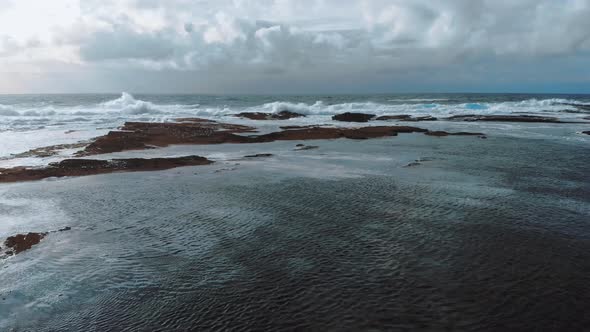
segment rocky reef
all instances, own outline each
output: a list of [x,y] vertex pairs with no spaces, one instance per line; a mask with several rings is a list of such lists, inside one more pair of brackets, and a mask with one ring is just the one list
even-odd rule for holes
[[0,255],[0,259],[15,255],[27,250],[31,249],[33,246],[38,244],[50,233],[62,232],[71,230],[71,227],[65,227],[56,231],[46,232],[31,232],[24,234],[19,234],[12,236],[7,237],[4,242],[4,248],[0,248]]
[[179,167],[188,166],[207,165],[213,162],[201,156],[186,156],[188,157],[168,158],[161,158],[145,159],[141,158],[121,159],[104,160],[84,159],[67,159],[57,163],[51,163],[46,167],[38,168],[18,167],[6,169],[0,169],[0,183],[40,180],[45,178],[56,177],[93,175],[117,172],[130,172],[162,170]]
[[211,144],[234,143],[263,143],[281,140],[299,140],[332,139],[341,138],[358,139],[394,136],[398,133],[427,132],[427,129],[405,126],[378,126],[355,128],[321,127],[314,126],[292,127],[287,130],[261,135],[244,135],[255,132],[255,128],[245,126],[206,121],[208,122],[175,122],[167,123],[127,122],[119,131],[111,131],[106,135],[98,138],[76,155],[85,156],[133,150],[137,150],[168,146],[174,144]]
[[8,237],[4,242],[5,250],[4,255],[11,256],[17,254],[29,249],[33,246],[39,243],[48,233],[33,233],[31,232],[26,234],[16,234],[18,235]]

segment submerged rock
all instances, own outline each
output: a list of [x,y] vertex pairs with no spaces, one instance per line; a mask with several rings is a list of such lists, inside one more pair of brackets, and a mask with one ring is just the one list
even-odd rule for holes
[[248,158],[253,158],[268,157],[272,157],[273,155],[274,154],[267,153],[263,153],[261,154],[247,155],[243,157]]
[[298,144],[294,150],[297,151],[301,151],[308,150],[317,149],[320,147],[318,146],[307,146],[302,144]]
[[582,131],[582,134],[590,135],[590,131]]
[[416,161],[409,163],[403,167],[409,168],[407,167],[413,167],[421,165],[421,163],[417,161]]
[[367,122],[377,116],[373,114],[357,113],[346,112],[341,114],[335,115],[332,118],[333,120],[345,122]]
[[253,120],[285,120],[293,118],[305,117],[305,115],[298,113],[290,111],[285,110],[278,113],[274,113],[252,112],[243,112],[235,115],[239,117],[247,118]]
[[451,133],[444,131],[429,131],[425,133],[425,135],[438,137],[451,136],[477,136],[484,137],[486,136],[482,133],[461,132]]
[[12,158],[22,158],[37,157],[41,158],[50,157],[58,154],[60,151],[68,149],[79,149],[83,148],[89,144],[89,142],[81,142],[77,143],[67,144],[62,144],[43,147],[32,149],[28,151],[21,153],[11,155]]

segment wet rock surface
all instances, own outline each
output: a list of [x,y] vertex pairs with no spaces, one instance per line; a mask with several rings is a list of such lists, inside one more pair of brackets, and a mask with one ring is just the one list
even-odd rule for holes
[[281,131],[255,137],[255,140],[263,142],[267,142],[281,140],[307,140],[330,139],[344,138],[351,139],[365,139],[391,136],[395,136],[399,133],[427,132],[427,130],[421,128],[405,126],[369,126],[371,127],[349,128],[313,128],[293,130]]
[[11,155],[11,158],[20,158],[37,157],[41,158],[54,156],[58,154],[60,151],[68,149],[79,149],[83,148],[89,144],[89,142],[77,142],[79,143],[67,144],[62,144],[43,147],[32,149],[28,151],[21,153]]
[[33,232],[25,234],[19,234],[12,236],[8,237],[4,242],[4,253],[9,256],[17,254],[29,249],[33,246],[39,243],[48,233],[31,233]]
[[188,157],[146,159],[140,158],[102,160],[84,159],[67,159],[57,163],[52,163],[43,168],[36,168],[18,167],[6,169],[0,169],[0,183],[38,180],[52,177],[81,176],[120,172],[154,171],[186,166],[208,165],[214,162],[203,157],[197,156],[186,156]]
[[590,131],[582,131],[582,134],[590,135]]
[[45,232],[31,232],[24,234],[18,234],[13,236],[9,236],[4,242],[4,247],[0,249],[4,253],[0,253],[0,259],[15,255],[30,249],[34,246],[40,243],[48,234],[52,233],[70,231],[72,228],[68,226],[55,231]]
[[355,113],[348,112],[336,115],[335,115],[331,118],[336,121],[349,122],[367,122],[376,117],[376,115],[375,114]]
[[244,133],[255,132],[255,128],[241,125],[227,124],[207,120],[197,119],[189,122],[171,123],[126,122],[120,130],[115,131],[111,131],[106,135],[98,138],[77,155],[84,156],[132,150],[137,150],[168,146],[174,144],[208,144],[231,143],[243,143],[251,141],[246,136],[235,135],[238,133]]
[[305,115],[299,113],[288,111],[282,111],[278,113],[249,112],[243,112],[235,115],[238,117],[247,118],[253,120],[285,120],[293,118],[305,117]]
[[163,147],[174,144],[211,144],[234,143],[263,143],[281,140],[304,140],[345,138],[354,139],[365,139],[390,136],[394,136],[398,133],[427,132],[427,129],[405,126],[378,126],[355,128],[321,127],[292,127],[292,129],[261,135],[244,135],[255,132],[255,128],[246,126],[211,122],[167,123],[154,123],[128,122],[118,131],[111,131],[106,135],[98,138],[77,155],[85,156],[131,150],[146,149],[157,147]]

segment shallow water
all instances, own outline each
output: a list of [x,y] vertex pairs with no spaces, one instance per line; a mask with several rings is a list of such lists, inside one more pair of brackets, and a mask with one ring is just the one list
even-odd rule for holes
[[[218,156],[217,164],[155,172],[116,174],[15,184],[0,186],[0,236],[72,226],[69,232],[52,234],[32,249],[0,263],[0,330],[35,331],[86,330],[379,330],[585,330],[590,324],[586,311],[590,301],[590,181],[587,176],[590,148],[586,140],[529,138],[516,135],[492,135],[486,140],[470,137],[436,138],[413,134],[363,141],[339,140],[304,142],[320,146],[318,150],[292,151],[296,141],[249,145],[179,146],[142,152],[147,154],[172,155],[196,154]],[[240,155],[269,152],[276,155],[268,159],[237,160]],[[563,129],[532,126],[530,130],[544,136]],[[424,160],[416,167],[403,167],[417,159]],[[127,152],[115,155],[134,155],[139,152]]]

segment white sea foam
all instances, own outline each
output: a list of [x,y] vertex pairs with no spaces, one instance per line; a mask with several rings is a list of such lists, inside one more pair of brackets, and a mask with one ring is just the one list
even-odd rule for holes
[[108,109],[113,109],[121,111],[123,113],[132,115],[147,114],[159,114],[163,112],[153,103],[140,100],[136,100],[130,93],[123,92],[120,98],[113,100],[105,102],[101,105]]

